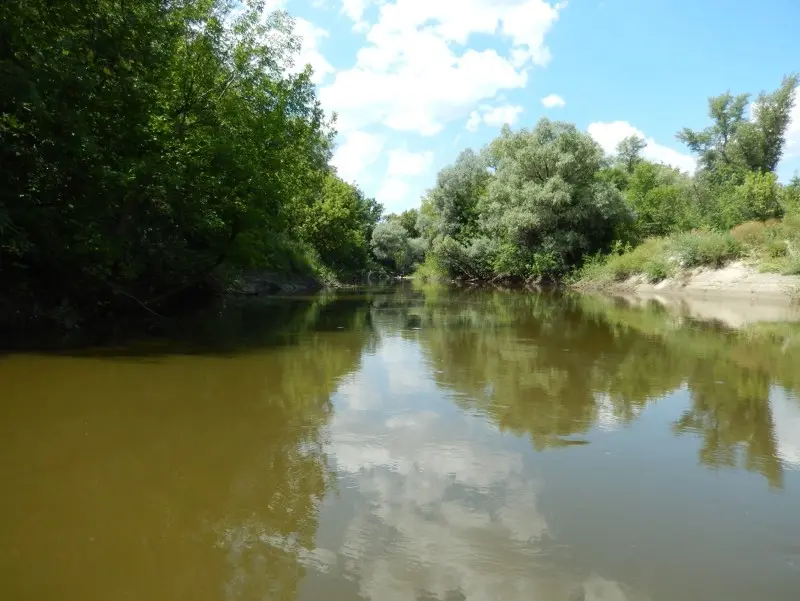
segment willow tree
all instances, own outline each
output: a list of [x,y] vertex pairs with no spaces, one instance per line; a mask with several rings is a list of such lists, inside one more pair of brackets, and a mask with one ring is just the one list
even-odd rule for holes
[[542,119],[533,130],[512,131],[506,127],[499,138],[492,142],[488,150],[496,169],[480,208],[484,227],[489,236],[500,240],[503,247],[497,267],[523,276],[532,272],[558,273],[579,262],[584,255],[602,250],[611,243],[620,224],[630,219],[630,214],[618,189],[597,176],[604,164],[604,151],[588,134],[581,132],[572,124]]

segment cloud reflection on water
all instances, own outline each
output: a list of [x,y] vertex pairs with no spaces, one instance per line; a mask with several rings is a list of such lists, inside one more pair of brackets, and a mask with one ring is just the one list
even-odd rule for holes
[[[490,601],[570,600],[574,599],[622,601],[633,598],[620,584],[593,574],[578,574],[560,565],[552,556],[556,547],[538,503],[543,484],[505,437],[478,416],[449,411],[447,397],[437,390],[416,346],[391,337],[384,340],[368,366],[336,393],[337,408],[331,425],[329,450],[340,477],[348,488],[355,487],[364,501],[347,525],[337,554],[347,577],[356,581],[361,596],[372,601],[415,601],[423,599]],[[395,395],[364,403],[365,391],[381,389],[370,381],[376,378],[402,383],[401,391],[415,395],[407,405]],[[413,380],[396,376],[398,366],[415,375]],[[416,409],[422,395],[428,409]]]

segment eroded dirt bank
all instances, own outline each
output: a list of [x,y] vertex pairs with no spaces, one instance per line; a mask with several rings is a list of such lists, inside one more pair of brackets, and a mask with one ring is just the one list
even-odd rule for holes
[[800,321],[800,276],[786,276],[768,273],[760,273],[757,269],[742,262],[737,262],[720,269],[703,268],[690,271],[654,284],[647,282],[643,276],[635,276],[623,282],[603,288],[603,292],[622,297],[634,304],[654,301],[683,315],[698,319],[714,319],[733,327],[740,327],[747,324],[762,321]]

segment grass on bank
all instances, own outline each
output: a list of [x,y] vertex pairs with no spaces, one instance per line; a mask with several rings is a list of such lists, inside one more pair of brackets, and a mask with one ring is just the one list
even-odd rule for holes
[[643,276],[649,283],[655,283],[675,275],[684,270],[703,266],[719,268],[732,261],[743,260],[755,266],[762,271],[787,275],[800,275],[800,215],[778,220],[745,222],[726,232],[696,230],[674,234],[667,237],[648,239],[635,248],[625,248],[606,256],[598,256],[587,261],[577,275],[577,283],[585,285],[601,285],[624,281],[633,276]]

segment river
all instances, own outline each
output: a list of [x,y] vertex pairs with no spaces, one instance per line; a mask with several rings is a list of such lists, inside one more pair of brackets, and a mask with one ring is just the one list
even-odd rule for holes
[[159,332],[98,345],[0,355],[0,597],[12,601],[244,601],[285,600],[310,601],[798,601],[800,589],[800,324],[759,322],[736,330],[650,305],[635,308],[610,299],[516,292],[400,287],[227,305]]

